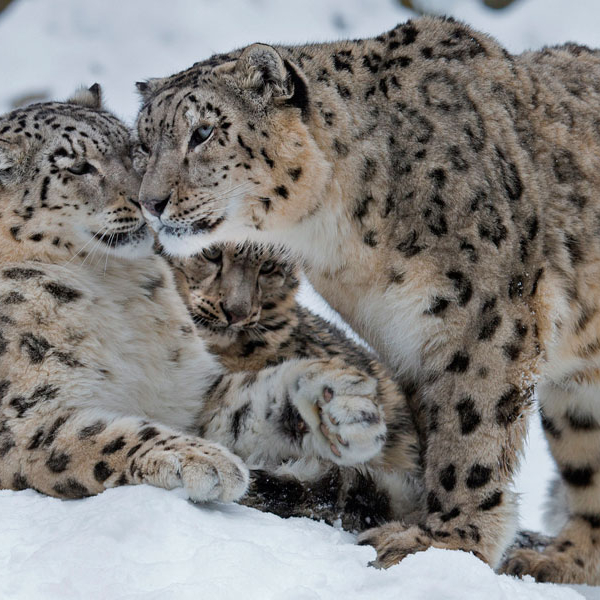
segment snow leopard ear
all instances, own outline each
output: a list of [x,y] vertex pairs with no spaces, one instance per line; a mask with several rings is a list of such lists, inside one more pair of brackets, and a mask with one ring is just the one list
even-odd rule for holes
[[264,44],[256,43],[245,48],[236,62],[229,62],[215,68],[215,73],[231,74],[240,87],[268,100],[272,98],[277,105],[284,106],[292,106],[301,109],[304,118],[307,114],[308,108],[308,87],[305,77],[299,68],[290,61],[283,58],[274,47]]
[[135,84],[138,92],[141,97],[143,102],[147,102],[155,92],[163,86],[167,78],[152,78],[145,81],[140,81]]
[[276,97],[288,95],[289,91],[287,87],[287,71],[281,56],[273,46],[256,43],[245,48],[235,64],[234,74],[240,87],[254,91],[260,94],[270,92]]
[[26,153],[24,140],[16,141],[8,141],[0,138],[0,186],[14,179],[19,172],[21,166],[24,162]]
[[67,102],[73,104],[75,104],[94,109],[102,109],[102,91],[101,87],[97,82],[87,89],[85,88],[78,89],[75,93]]

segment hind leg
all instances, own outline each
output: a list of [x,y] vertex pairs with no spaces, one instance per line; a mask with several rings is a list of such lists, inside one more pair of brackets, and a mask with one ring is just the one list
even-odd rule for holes
[[567,583],[600,583],[600,384],[580,384],[570,383],[568,387],[549,382],[540,385],[538,392],[543,427],[566,491],[567,507],[567,520],[555,539],[541,551],[525,548],[515,549],[510,553],[502,568],[503,572],[516,575],[530,574],[538,580]]

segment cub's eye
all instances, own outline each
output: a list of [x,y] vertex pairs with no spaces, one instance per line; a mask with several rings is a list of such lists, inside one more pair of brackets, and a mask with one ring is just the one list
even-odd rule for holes
[[265,261],[260,268],[260,274],[264,275],[269,274],[273,272],[277,264],[273,261]]
[[77,164],[67,169],[71,173],[75,175],[81,175],[92,174],[97,172],[97,170],[94,166],[87,162],[82,162],[84,163]]
[[190,149],[193,149],[205,142],[210,138],[214,130],[213,126],[205,124],[199,127],[193,132],[189,143]]
[[212,262],[218,262],[221,260],[222,252],[219,248],[211,247],[202,250],[202,255],[208,260]]

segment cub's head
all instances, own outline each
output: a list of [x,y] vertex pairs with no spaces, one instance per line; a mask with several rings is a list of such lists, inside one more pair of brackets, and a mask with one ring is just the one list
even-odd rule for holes
[[277,317],[286,312],[294,302],[299,283],[297,270],[293,264],[282,259],[281,254],[271,249],[253,244],[219,244],[212,246],[189,258],[168,258],[174,270],[178,287],[198,327],[207,331],[232,337],[242,331],[253,331],[258,333],[272,331],[279,321]]
[[242,51],[214,57],[174,76],[138,84],[144,103],[137,120],[138,140],[136,166],[144,175],[139,199],[150,225],[155,229],[166,252],[177,255],[189,255],[213,243],[229,239],[244,240],[257,232],[287,229],[314,212],[330,177],[331,168],[309,130],[310,106],[308,85],[302,71],[292,60],[289,51],[255,43]]
[[56,102],[32,105],[0,117],[0,252],[4,257],[91,254],[103,256],[108,252],[123,256],[151,253],[152,237],[145,225],[137,200],[140,180],[132,165],[129,130],[115,117],[101,108],[101,93],[98,85],[79,93],[67,103]]

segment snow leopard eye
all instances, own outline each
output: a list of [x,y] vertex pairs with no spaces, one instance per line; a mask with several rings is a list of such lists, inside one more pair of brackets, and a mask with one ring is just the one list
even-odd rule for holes
[[265,261],[260,268],[260,274],[264,275],[272,273],[274,270],[276,265],[274,261]]
[[215,263],[221,261],[222,251],[218,248],[210,247],[202,250],[202,255],[208,260]]
[[83,175],[96,173],[97,169],[92,165],[88,162],[83,162],[66,169],[71,173],[79,176]]
[[211,136],[215,128],[211,125],[205,124],[197,128],[192,134],[189,144],[190,149],[194,149],[198,146],[207,141]]

